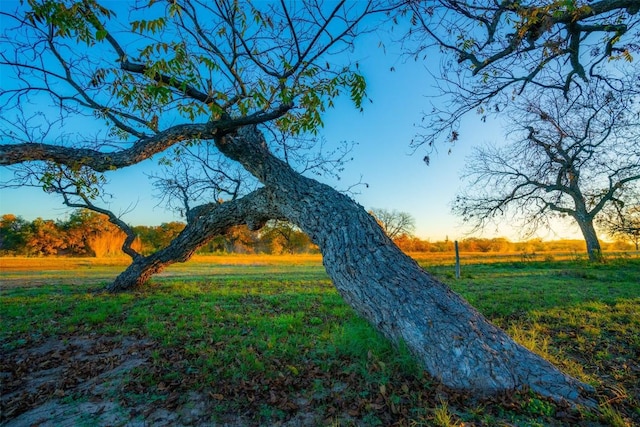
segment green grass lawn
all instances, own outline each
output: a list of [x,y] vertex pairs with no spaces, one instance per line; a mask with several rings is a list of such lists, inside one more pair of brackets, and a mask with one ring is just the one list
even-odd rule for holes
[[[19,363],[11,358],[52,338],[63,343],[82,337],[111,337],[116,343],[132,337],[144,343],[148,356],[143,364],[126,374],[120,386],[108,396],[126,408],[137,408],[142,402],[177,411],[189,405],[194,393],[205,397],[207,423],[223,423],[235,414],[249,425],[296,425],[303,412],[310,425],[526,425],[632,425],[640,423],[640,259],[618,259],[595,265],[580,261],[518,262],[463,265],[462,279],[454,280],[452,267],[430,266],[430,270],[521,343],[559,365],[563,370],[595,386],[600,406],[595,410],[565,407],[526,392],[484,400],[445,389],[422,372],[404,348],[393,348],[347,306],[336,292],[318,260],[289,263],[257,261],[253,263],[212,263],[202,260],[174,266],[143,289],[114,296],[100,290],[123,266],[99,267],[84,265],[62,275],[13,268],[0,270],[2,323],[0,338],[4,372],[17,372]],[[45,388],[27,393],[20,403],[3,402],[2,412],[17,416],[39,402],[64,396],[83,400],[76,383],[49,391]],[[132,409],[122,419],[144,419],[149,414]],[[3,393],[9,392],[11,381],[3,382]]]

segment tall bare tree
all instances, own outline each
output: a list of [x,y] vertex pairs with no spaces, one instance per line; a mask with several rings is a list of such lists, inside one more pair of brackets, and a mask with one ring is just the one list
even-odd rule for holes
[[372,208],[370,212],[378,222],[388,236],[392,239],[405,235],[409,236],[412,235],[415,229],[415,220],[409,213],[396,210],[389,210],[381,208]]
[[[327,271],[343,298],[393,342],[404,341],[429,373],[450,387],[488,394],[526,387],[547,396],[588,404],[590,387],[566,375],[513,340],[398,249],[370,215],[349,198],[326,185],[297,173],[289,163],[288,150],[279,150],[271,132],[312,133],[322,124],[322,113],[340,93],[347,92],[359,109],[365,94],[365,83],[355,64],[338,65],[334,54],[349,48],[374,12],[391,10],[374,2],[283,1],[254,4],[220,0],[213,2],[195,0],[138,2],[129,10],[110,11],[93,0],[52,2],[33,0],[9,12],[4,11],[0,67],[6,82],[0,93],[3,120],[0,150],[0,165],[46,165],[31,174],[49,189],[72,188],[67,194],[87,203],[100,196],[91,190],[104,174],[140,163],[183,143],[188,146],[202,143],[214,148],[223,156],[241,166],[259,182],[256,189],[221,203],[216,200],[188,206],[186,228],[165,248],[148,256],[132,253],[133,263],[108,287],[113,292],[141,284],[170,263],[187,260],[199,246],[232,226],[244,224],[255,230],[271,219],[288,219],[319,245]],[[570,12],[557,18],[553,10],[540,9],[564,26],[589,25],[600,16],[606,26],[611,14],[622,14],[638,2],[603,2],[612,7],[587,13]],[[463,2],[437,3],[460,19],[481,18],[495,10],[465,11]],[[441,19],[427,11],[416,10],[414,17],[428,29]],[[509,44],[507,32],[490,30],[491,40]],[[498,9],[494,22],[522,29],[518,21],[503,19]],[[80,119],[84,121],[73,138],[63,132]],[[52,104],[58,120],[52,120],[52,109],[38,115],[38,105]],[[521,11],[520,3],[506,1],[505,11]],[[570,43],[580,43],[572,31],[563,37]],[[615,38],[602,43],[612,55]],[[433,35],[435,42],[447,47],[447,41]],[[550,66],[546,60],[539,64],[544,70]],[[102,129],[92,136],[91,129]]]
[[640,120],[639,97],[621,96],[603,84],[589,86],[583,92],[568,99],[550,94],[542,95],[537,101],[522,102],[519,108],[509,112],[513,130],[510,136],[514,140],[503,145],[478,146],[466,163],[464,175],[468,184],[466,190],[455,199],[453,211],[479,228],[489,221],[501,221],[510,216],[522,221],[520,229],[531,234],[542,225],[548,226],[550,218],[560,215],[571,217],[579,227],[585,240],[590,260],[600,260],[601,249],[595,227],[596,217],[610,204],[623,202],[640,181]]

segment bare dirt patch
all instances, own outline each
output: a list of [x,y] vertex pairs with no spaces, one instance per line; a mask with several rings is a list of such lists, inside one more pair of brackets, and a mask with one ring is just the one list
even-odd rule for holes
[[[244,426],[253,424],[250,418],[244,418],[241,414],[229,415],[217,414],[214,421],[211,414],[216,398],[204,393],[191,391],[185,396],[180,396],[180,404],[149,400],[141,401],[134,396],[128,395],[127,379],[133,375],[143,375],[150,362],[152,352],[158,349],[158,344],[146,339],[135,337],[115,337],[70,335],[63,338],[52,338],[16,349],[2,352],[0,366],[0,425],[7,427],[30,426],[116,426],[139,427],[153,425],[192,426]],[[312,412],[302,411],[283,425],[292,426],[306,426],[317,425],[318,420]]]
[[149,412],[148,405],[141,404],[134,408],[124,407],[117,397],[125,377],[137,368],[143,368],[155,344],[147,340],[129,337],[70,336],[62,339],[51,338],[39,343],[3,353],[0,366],[1,390],[0,404],[2,409],[1,421],[6,427],[31,425],[50,426],[105,425],[148,425],[143,421],[135,423],[135,414]]
[[150,349],[154,346],[152,342],[131,337],[121,338],[71,335],[63,338],[50,338],[44,341],[3,353],[0,368],[0,374],[2,379],[0,403],[2,408],[1,421],[7,426],[42,425],[61,426],[82,425],[90,422],[102,425],[117,425],[130,418],[128,408],[123,408],[115,397],[124,377],[135,368],[143,366],[148,359]]

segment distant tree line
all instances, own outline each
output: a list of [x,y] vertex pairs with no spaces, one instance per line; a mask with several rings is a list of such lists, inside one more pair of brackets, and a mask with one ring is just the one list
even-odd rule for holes
[[[459,251],[464,252],[491,253],[519,253],[532,254],[542,252],[584,252],[586,244],[583,239],[567,239],[547,241],[539,238],[535,238],[524,241],[514,242],[502,237],[490,238],[468,237],[459,241]],[[410,253],[415,252],[454,252],[454,241],[448,239],[433,242],[408,235],[401,235],[393,240],[404,252]],[[603,250],[633,250],[634,246],[626,241],[617,240],[610,243],[603,243]]]
[[[66,220],[54,220],[38,218],[30,222],[12,214],[5,214],[0,217],[0,255],[45,256],[70,256],[105,257],[123,255],[121,247],[126,235],[105,216],[85,209],[75,210]],[[199,253],[246,253],[286,254],[313,253],[319,251],[307,235],[289,223],[281,221],[271,221],[259,231],[252,231],[246,226],[236,226],[229,229],[227,233],[217,236],[200,249]],[[533,239],[522,242],[512,242],[505,238],[487,238],[469,237],[459,241],[459,249],[463,252],[511,252],[531,253],[549,251],[582,251],[586,243],[582,240],[567,240],[547,241]],[[139,226],[133,227],[136,234],[135,249],[143,253],[152,253],[164,247],[181,232],[186,224],[176,221],[154,226]],[[410,228],[392,238],[404,252],[454,252],[454,242],[450,240],[432,241],[421,239],[411,234]],[[617,240],[606,248],[612,250],[632,250],[634,245]]]
[[[107,216],[84,209],[77,209],[65,220],[54,220],[38,218],[30,222],[12,214],[5,214],[0,217],[0,255],[46,256],[51,255],[101,257],[123,255],[121,248],[126,236],[118,227],[110,222]],[[288,222],[272,221],[258,231],[251,231],[245,226],[232,227],[228,232],[211,240],[201,251],[213,253],[286,253],[290,254],[316,252],[317,248],[305,234]],[[181,222],[169,222],[156,226],[140,226],[132,227],[137,237],[133,247],[141,253],[152,253],[168,245],[184,228],[185,224]]]
[[[85,256],[102,257],[122,254],[121,245],[125,238],[124,233],[117,227],[109,222],[107,217],[87,210],[77,210],[72,213],[66,221],[37,218],[30,222],[12,214],[4,214],[0,219],[0,254],[7,255],[45,256],[50,255]],[[141,243],[138,241],[134,244],[139,248]]]

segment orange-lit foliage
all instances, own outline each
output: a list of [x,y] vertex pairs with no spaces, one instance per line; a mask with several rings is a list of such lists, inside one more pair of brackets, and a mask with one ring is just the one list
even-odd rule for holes
[[310,238],[298,228],[286,221],[269,221],[267,225],[260,230],[259,237],[262,244],[261,252],[276,254],[291,254],[306,253],[316,251],[317,247],[312,243]]
[[159,226],[137,226],[132,228],[141,241],[142,248],[141,250],[145,253],[152,253],[165,247],[184,229],[185,223],[173,221],[175,222],[163,223]]
[[[586,246],[585,241],[578,239],[551,240],[547,241],[537,238],[519,242],[513,242],[501,237],[489,239],[485,238],[469,237],[458,242],[459,251],[469,253],[494,253],[536,255],[534,254],[559,252],[566,253],[584,253]],[[393,240],[405,253],[436,252],[454,252],[454,242],[449,240],[431,242],[404,235]],[[602,250],[607,251],[634,251],[633,245],[623,241],[615,241],[610,243],[602,242]]]
[[[121,247],[126,237],[124,233],[108,220],[106,216],[86,210],[78,210],[71,214],[68,220],[55,222],[38,218],[30,223],[12,214],[3,215],[0,224],[0,252],[4,254],[36,256],[57,255],[86,256],[94,256],[98,257],[122,255]],[[133,245],[134,249],[140,249],[140,242],[136,241]]]
[[[88,244],[95,257],[106,257],[121,256],[123,253],[121,248],[126,237],[125,233],[117,229],[103,232],[90,237],[88,240]],[[141,244],[140,239],[136,239],[132,245],[132,248],[138,252],[141,248]]]
[[[81,255],[101,257],[122,255],[121,247],[127,235],[115,225],[110,222],[107,216],[84,209],[76,211],[70,215],[69,220],[63,223],[61,227],[65,232],[68,251],[66,252],[72,255]],[[139,239],[136,239],[132,245],[133,249],[140,250],[141,246]]]
[[435,252],[433,245],[429,241],[423,240],[413,236],[410,236],[406,234],[402,234],[402,235],[394,239],[394,243],[402,250],[405,252]]
[[26,241],[26,253],[32,255],[54,255],[67,247],[64,235],[55,222],[51,220],[45,220],[38,218],[30,224],[30,232]]
[[[104,216],[90,211],[80,210],[70,215],[68,221],[56,222],[39,218],[30,223],[10,213],[0,216],[0,255],[22,255],[33,256],[56,255],[105,257],[122,256],[121,246],[126,236]],[[268,253],[275,254],[286,253],[291,254],[314,253],[319,250],[302,231],[288,225],[273,223],[258,232],[249,230],[246,226],[233,227],[226,234],[217,236],[199,250],[200,254],[213,253],[226,253],[247,254]],[[581,240],[562,240],[544,241],[538,238],[520,242],[512,242],[504,238],[487,238],[469,237],[458,242],[460,252],[483,254],[509,254],[526,259],[540,259],[539,254],[547,253],[582,254],[585,250],[585,242]],[[183,230],[184,224],[180,222],[172,222],[154,226],[134,226],[138,238],[133,246],[138,252],[151,253],[164,247]],[[414,254],[425,253],[437,258],[436,253],[448,254],[454,252],[454,242],[447,239],[443,241],[430,241],[404,234],[393,240],[404,252]],[[633,244],[623,241],[615,241],[611,243],[602,242],[603,251],[634,251]]]

